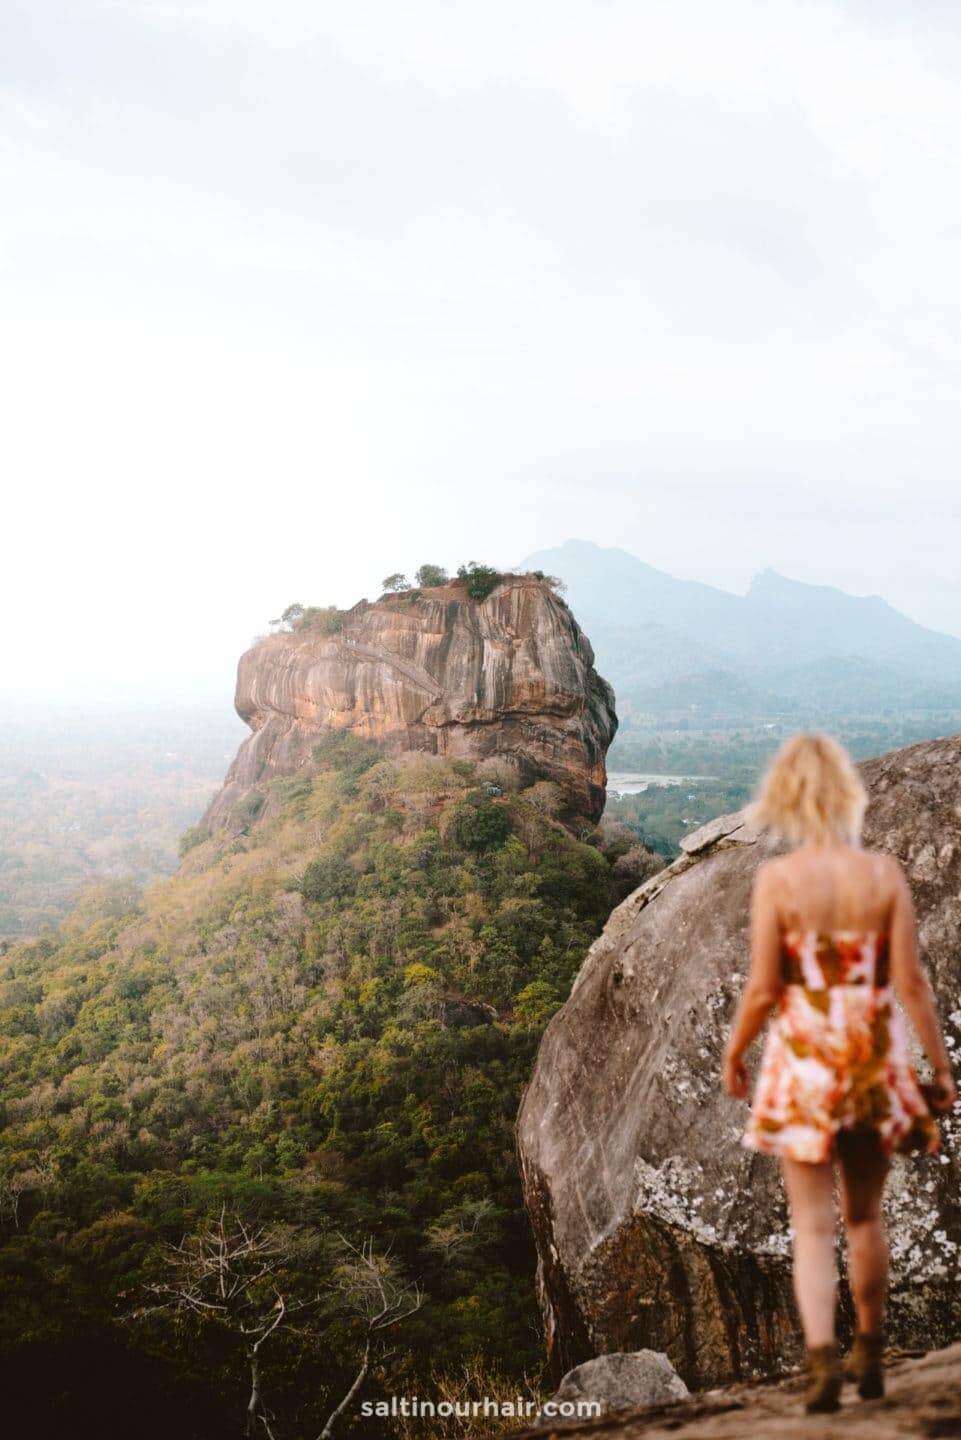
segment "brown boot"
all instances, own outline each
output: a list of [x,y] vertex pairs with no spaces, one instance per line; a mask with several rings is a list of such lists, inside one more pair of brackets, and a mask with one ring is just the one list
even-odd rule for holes
[[858,1392],[862,1399],[873,1399],[881,1397],[884,1392],[883,1361],[883,1339],[880,1333],[871,1333],[858,1331],[855,1337],[848,1363],[847,1373],[857,1384]]
[[807,1348],[807,1360],[809,1381],[805,1396],[805,1408],[808,1413],[834,1411],[840,1407],[840,1395],[844,1377],[844,1373],[838,1357],[837,1346],[833,1341],[823,1345]]

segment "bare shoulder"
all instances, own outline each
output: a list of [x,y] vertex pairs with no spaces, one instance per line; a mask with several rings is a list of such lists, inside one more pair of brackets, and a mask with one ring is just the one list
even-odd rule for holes
[[874,875],[882,887],[889,905],[897,905],[911,900],[911,891],[905,872],[900,861],[891,853],[875,850],[864,851],[866,859],[870,865]]
[[791,856],[787,855],[770,857],[760,864],[755,872],[753,884],[753,889],[755,896],[767,896],[773,894],[787,873]]
[[907,884],[905,873],[900,861],[894,855],[884,851],[870,849],[863,852],[877,874],[897,889]]

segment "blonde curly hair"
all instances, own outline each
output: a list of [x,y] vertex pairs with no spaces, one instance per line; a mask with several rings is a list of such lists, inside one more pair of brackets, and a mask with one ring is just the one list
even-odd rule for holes
[[777,831],[793,842],[834,843],[840,842],[855,843],[859,840],[867,799],[867,794],[858,772],[844,747],[828,735],[821,733],[800,733],[787,740],[768,766],[751,808],[756,822]]

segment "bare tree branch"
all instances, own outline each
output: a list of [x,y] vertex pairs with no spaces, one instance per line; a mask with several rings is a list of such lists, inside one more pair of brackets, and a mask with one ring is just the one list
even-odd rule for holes
[[[338,1238],[352,1259],[335,1270],[337,1287],[348,1308],[365,1323],[364,1344],[360,1365],[347,1392],[329,1416],[317,1440],[331,1440],[337,1422],[346,1411],[368,1374],[374,1347],[381,1333],[400,1323],[421,1307],[424,1297],[419,1285],[405,1280],[391,1254],[392,1240],[381,1253],[375,1253],[373,1237],[368,1236],[359,1248],[338,1231]],[[381,1356],[387,1353],[381,1346]]]
[[277,1281],[283,1271],[290,1268],[296,1253],[295,1248],[278,1229],[252,1229],[238,1216],[228,1215],[224,1204],[217,1219],[207,1223],[201,1231],[184,1237],[176,1244],[166,1243],[157,1248],[159,1256],[172,1272],[169,1280],[151,1283],[144,1288],[157,1299],[156,1305],[138,1308],[129,1318],[137,1319],[159,1311],[190,1313],[224,1325],[236,1335],[243,1348],[248,1368],[250,1386],[245,1423],[245,1436],[266,1435],[267,1440],[276,1440],[262,1392],[260,1352],[267,1340],[291,1321],[291,1317],[317,1303],[320,1297],[288,1297]]

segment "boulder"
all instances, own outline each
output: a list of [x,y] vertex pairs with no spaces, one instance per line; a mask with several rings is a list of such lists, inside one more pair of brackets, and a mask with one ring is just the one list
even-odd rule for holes
[[[788,1220],[778,1161],[740,1147],[748,1105],[725,1094],[719,1081],[722,1050],[749,965],[748,908],[754,872],[776,846],[741,813],[716,820],[686,840],[680,857],[634,892],[615,911],[585,960],[566,1003],[546,1029],[517,1119],[517,1143],[524,1193],[538,1248],[537,1285],[553,1372],[558,1376],[595,1355],[646,1348],[664,1352],[692,1388],[776,1373],[801,1355],[792,1293]],[[922,955],[938,997],[947,1044],[955,1049],[961,1029],[961,737],[922,743],[868,762],[861,767],[871,796],[864,842],[898,856],[906,868],[917,907]],[[905,1346],[933,1348],[961,1335],[961,1114],[943,1118],[941,1154],[895,1157],[886,1197],[893,1263],[889,1335]],[[761,1049],[760,1040],[748,1056],[752,1083]]]
[[[689,1390],[665,1355],[651,1350],[641,1350],[636,1352],[607,1354],[579,1365],[564,1376],[558,1389],[542,1409],[535,1422],[540,1426],[552,1425],[559,1419],[585,1417],[593,1418],[650,1405],[668,1404],[688,1397]],[[588,1411],[584,1405],[597,1406]]]

